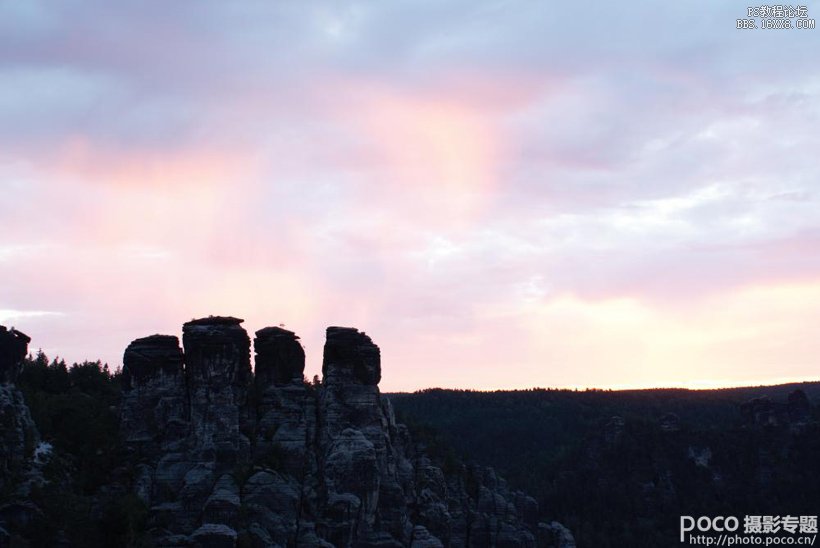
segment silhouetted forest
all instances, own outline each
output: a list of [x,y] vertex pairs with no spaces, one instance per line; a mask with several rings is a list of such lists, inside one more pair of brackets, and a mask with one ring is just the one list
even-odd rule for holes
[[[26,360],[17,383],[22,392],[42,439],[54,447],[53,455],[43,471],[46,483],[32,487],[30,500],[40,511],[28,526],[28,536],[34,546],[53,546],[57,543],[75,546],[132,546],[143,527],[146,509],[135,495],[127,492],[107,492],[106,485],[117,473],[127,473],[130,468],[123,465],[119,432],[119,418],[120,384],[118,376],[100,361],[76,363],[69,366],[61,359],[49,360],[45,353],[39,352]],[[6,512],[14,512],[14,508],[6,508]]]
[[572,530],[580,547],[671,546],[677,543],[679,515],[816,515],[820,504],[820,433],[817,400],[820,395],[820,382],[777,386],[696,391],[673,389],[606,391],[533,390],[485,392],[433,389],[407,394],[390,394],[399,418],[430,443],[442,460],[463,458],[496,468],[515,488],[523,488],[538,499],[543,519],[556,519]]

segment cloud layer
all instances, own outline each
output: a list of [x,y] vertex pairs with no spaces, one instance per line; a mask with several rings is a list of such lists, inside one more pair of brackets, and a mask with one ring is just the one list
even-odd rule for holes
[[820,109],[820,78],[812,68],[820,34],[814,31],[737,31],[733,26],[746,9],[704,1],[658,7],[651,3],[577,5],[504,1],[300,3],[142,2],[138,8],[96,1],[54,3],[9,0],[0,3],[0,318],[33,336],[34,344],[70,360],[99,357],[117,366],[129,340],[156,331],[177,333],[182,321],[205,314],[232,314],[246,318],[248,330],[284,323],[304,337],[310,374],[318,372],[325,325],[353,325],[367,330],[383,348],[385,389],[407,390],[434,385],[467,387],[719,385],[815,378],[820,347],[811,322],[820,310],[820,171],[816,154]]

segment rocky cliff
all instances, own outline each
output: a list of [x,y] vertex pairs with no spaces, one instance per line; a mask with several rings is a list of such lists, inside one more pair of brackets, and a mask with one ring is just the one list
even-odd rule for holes
[[0,325],[0,495],[0,546],[6,546],[11,536],[6,530],[20,521],[28,520],[33,512],[37,511],[27,500],[31,487],[40,483],[42,479],[40,468],[42,464],[42,453],[47,451],[49,446],[40,442],[39,434],[21,392],[15,384],[20,373],[30,340],[28,336],[18,331]]
[[570,542],[557,525],[536,524],[538,509],[534,498],[511,490],[491,469],[462,466],[456,473],[446,474],[412,440],[406,427],[397,423],[389,400],[379,392],[381,368],[379,348],[365,333],[346,327],[328,327],[324,354],[322,383],[310,385],[303,380],[305,354],[295,333],[271,326],[254,333],[255,373],[250,370],[250,340],[238,318],[210,317],[185,323],[181,349],[175,336],[157,335],[135,340],[124,353],[121,431],[129,459],[134,465],[133,489],[149,508],[148,528],[157,546],[241,546],[478,547],[490,546],[523,547]]
[[20,372],[30,339],[23,333],[0,325],[0,490],[4,489],[8,480],[21,470],[32,455],[39,440],[39,436],[22,395],[15,385]]

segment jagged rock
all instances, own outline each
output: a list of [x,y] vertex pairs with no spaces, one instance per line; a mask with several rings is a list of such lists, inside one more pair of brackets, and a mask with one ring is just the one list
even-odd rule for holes
[[181,530],[189,530],[191,525],[201,512],[211,491],[217,476],[215,462],[199,462],[187,471],[183,479],[183,483],[178,495],[177,499],[181,504],[185,513],[180,515]]
[[[393,443],[390,436],[396,430],[395,419],[389,400],[381,396],[377,384],[381,377],[380,350],[367,335],[353,328],[329,327],[324,351],[323,380],[319,396],[319,414],[322,418],[319,442],[329,457],[338,450],[330,450],[340,442],[345,446],[355,445],[361,453],[374,456],[374,460],[360,460],[357,470],[367,478],[368,489],[354,491],[361,504],[361,513],[355,527],[355,535],[360,541],[371,535],[373,524],[379,522],[384,530],[403,542],[408,542],[412,529],[408,520],[406,505],[408,489],[412,489],[412,484],[402,480],[399,471],[411,467],[403,447]],[[375,479],[363,470],[377,470]],[[383,495],[384,503],[378,503]]]
[[554,521],[549,524],[543,523],[539,523],[538,528],[538,539],[539,547],[548,548],[576,548],[575,540],[571,532],[565,527],[557,521]]
[[153,490],[159,494],[167,493],[172,495],[179,492],[182,486],[186,473],[192,468],[193,464],[187,454],[183,452],[174,452],[163,455],[155,465],[154,480],[157,487]]
[[187,535],[164,534],[168,532],[162,532],[162,534],[157,534],[156,538],[157,540],[155,544],[164,548],[189,547],[194,546],[194,541]]
[[22,367],[22,363],[27,354],[28,344],[31,339],[23,333],[14,329],[8,329],[4,326],[0,326],[0,383],[15,383],[20,373]]
[[741,405],[741,412],[748,424],[760,426],[766,425],[775,426],[779,424],[777,410],[775,404],[766,396],[755,398]]
[[256,522],[253,522],[248,526],[247,531],[250,545],[254,547],[264,548],[272,546],[276,546],[276,544],[266,529]]
[[403,544],[399,542],[389,534],[385,532],[373,532],[365,539],[356,544],[362,548],[402,548]]
[[346,429],[351,428],[359,431],[373,444],[380,461],[386,458],[387,442],[387,420],[377,384],[381,377],[380,354],[379,349],[368,336],[353,328],[329,327],[324,352],[322,391],[320,397],[320,413],[324,415],[324,444],[329,444]]
[[326,333],[327,338],[324,350],[323,375],[325,378],[334,377],[339,379],[344,378],[366,385],[376,385],[381,381],[380,350],[364,332],[359,332],[356,328],[336,327],[328,327]]
[[275,385],[280,386],[295,382],[302,382],[305,362],[305,354],[298,337],[292,332],[279,327],[267,327],[256,332],[254,342],[255,356],[255,380],[258,385],[264,386]]
[[518,491],[514,495],[513,502],[516,512],[523,522],[529,526],[534,530],[537,528],[538,512],[538,503],[534,498],[522,492]]
[[179,344],[179,339],[175,336],[157,334],[152,336],[138,339],[129,344],[123,356],[122,380],[124,389],[130,390],[152,384],[157,384],[157,380],[175,380],[183,374],[183,354]]
[[307,473],[305,459],[309,420],[307,415],[306,390],[303,380],[305,357],[299,338],[293,332],[277,327],[269,327],[257,331],[254,343],[256,355],[254,380],[257,402],[256,412],[257,418],[255,440],[255,461],[281,469],[295,475]]
[[366,499],[366,507],[372,507],[370,499],[375,499],[379,481],[375,449],[372,443],[358,430],[348,428],[337,437],[328,448],[324,466],[325,481],[330,492],[343,493],[354,493],[361,499]]
[[299,534],[297,546],[308,546],[318,548],[334,548],[334,546],[325,540],[318,537],[316,533],[314,524],[310,522],[300,524],[300,534]]
[[0,543],[13,541],[15,532],[25,529],[34,521],[42,518],[42,512],[35,504],[26,500],[33,486],[43,484],[42,467],[50,460],[51,444],[41,443],[39,434],[23,395],[15,384],[21,371],[23,360],[27,354],[29,337],[18,331],[0,326],[0,490],[4,495],[0,509]]
[[32,463],[34,452],[40,441],[38,432],[22,394],[15,384],[22,366],[22,361],[27,353],[29,337],[18,331],[0,326],[0,489],[7,489],[9,483],[21,483],[24,470]]
[[274,544],[285,546],[298,534],[298,525],[300,502],[302,491],[300,483],[293,478],[284,476],[272,470],[263,470],[252,475],[244,485],[242,495],[242,503],[246,507],[249,520],[261,530],[265,531],[265,535],[257,534],[260,538],[266,536],[272,540]]
[[[166,335],[154,335],[133,341],[126,349],[123,358],[121,421],[122,439],[132,458],[140,464],[136,465],[133,492],[145,503],[156,508],[153,518],[157,525],[174,533],[190,533],[190,528],[201,511],[201,500],[192,499],[197,490],[189,484],[196,473],[196,464],[188,453],[191,430],[190,423],[190,404],[188,399],[184,366],[184,356],[177,337]],[[186,497],[190,502],[188,506],[178,501]],[[200,508],[194,510],[188,507],[198,504]]]
[[191,536],[195,546],[198,548],[232,548],[236,546],[237,536],[237,532],[227,525],[221,524],[206,523],[197,529]]
[[413,531],[411,545],[410,543],[411,548],[444,548],[444,546],[440,540],[434,536],[424,527],[419,525],[419,526],[414,527]]
[[24,399],[23,395],[17,387],[11,384],[0,384],[0,488],[5,487],[7,480],[20,475],[33,456],[35,449],[39,443],[39,434]]
[[774,402],[767,396],[762,396],[751,400],[740,405],[740,410],[747,426],[762,427],[777,427],[783,425],[789,425],[798,431],[810,420],[811,406],[805,393],[801,389],[796,389],[789,394],[786,403]]
[[239,488],[234,479],[231,475],[225,473],[217,482],[203,509],[203,521],[211,523],[218,523],[227,524],[233,527],[237,526],[238,517],[240,506],[240,499]]
[[183,439],[188,435],[189,425],[183,365],[183,354],[176,336],[154,335],[133,341],[126,349],[123,357],[121,421],[122,429],[127,434],[124,440],[128,448],[140,456],[152,457],[170,451],[174,443]]
[[138,464],[135,469],[135,478],[133,484],[133,492],[142,502],[149,504],[152,498],[153,486],[153,476],[154,470],[149,466],[145,464]]
[[324,471],[324,476],[328,494],[328,507],[333,510],[332,517],[328,522],[328,527],[334,531],[332,538],[337,540],[349,538],[354,539],[364,537],[374,526],[379,490],[379,468],[374,446],[360,431],[348,428],[332,441],[326,452]]
[[193,442],[202,459],[207,460],[212,459],[220,471],[226,471],[249,457],[250,442],[246,434],[250,429],[250,420],[247,399],[251,378],[250,355],[250,340],[246,332],[240,325],[244,320],[231,317],[216,316],[189,321],[183,325],[183,340]]

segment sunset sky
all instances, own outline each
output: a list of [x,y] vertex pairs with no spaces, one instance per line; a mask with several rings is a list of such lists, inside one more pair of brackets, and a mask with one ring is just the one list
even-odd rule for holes
[[392,1],[368,2],[148,2],[0,0],[0,323],[20,329],[51,357],[102,359],[116,367],[129,340],[156,332],[179,335],[183,321],[210,314],[242,316],[249,331],[283,323],[304,339],[310,376],[319,371],[326,325],[354,326],[366,331],[382,349],[383,390],[410,390],[432,386],[472,388],[714,386],[820,379],[820,31],[735,30],[747,4],[714,0],[679,2]]

